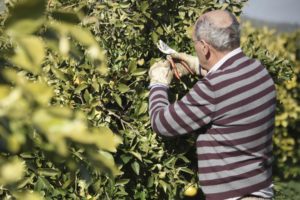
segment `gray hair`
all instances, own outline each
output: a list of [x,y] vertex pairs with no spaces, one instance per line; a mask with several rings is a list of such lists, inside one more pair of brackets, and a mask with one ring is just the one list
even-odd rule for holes
[[214,24],[211,21],[208,16],[204,16],[196,22],[195,31],[195,35],[197,40],[203,40],[212,46],[219,51],[230,51],[240,46],[240,25],[235,16],[231,13],[227,11],[226,11],[230,16],[232,20],[232,24],[227,27],[218,27]]

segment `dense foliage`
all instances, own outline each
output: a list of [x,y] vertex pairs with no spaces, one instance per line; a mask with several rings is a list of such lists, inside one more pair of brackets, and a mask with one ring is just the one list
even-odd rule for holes
[[[263,61],[268,67],[281,62],[279,74],[283,74],[281,82],[276,78],[277,82],[276,86],[277,92],[277,109],[275,125],[276,127],[273,139],[274,143],[274,163],[273,167],[275,176],[274,180],[277,193],[277,199],[298,199],[300,188],[299,184],[290,180],[298,180],[300,176],[300,153],[299,149],[300,143],[300,131],[299,127],[300,121],[300,106],[299,85],[300,75],[299,77],[300,68],[299,55],[297,59],[297,53],[300,49],[300,32],[290,33],[278,33],[274,30],[266,29],[268,28],[257,29],[253,28],[248,22],[243,28],[244,32],[242,40],[243,42],[252,37],[254,42],[251,48],[256,48],[258,53],[254,53],[254,55]],[[294,72],[292,78],[285,75],[285,70],[292,66],[293,72]],[[265,60],[266,55],[270,58]]]
[[[147,69],[156,59],[163,56],[157,49],[155,45],[158,39],[162,39],[179,51],[193,53],[193,46],[190,39],[193,22],[205,11],[219,8],[228,9],[239,15],[244,1],[226,1],[222,3],[217,1],[197,0],[174,1],[162,0],[89,1],[69,0],[50,0],[46,2],[39,0],[8,1],[9,12],[3,18],[0,41],[1,49],[0,126],[1,135],[0,174],[1,198],[17,197],[21,195],[30,199],[36,198],[57,199],[182,199],[184,190],[191,185],[197,185],[195,152],[194,143],[195,135],[189,135],[182,138],[168,139],[158,136],[151,130],[147,113],[148,105],[148,84]],[[296,78],[291,79],[293,74],[292,66],[294,47],[289,47],[289,55],[284,50],[290,41],[294,41],[296,37],[278,37],[267,31],[258,31],[246,26],[241,44],[248,55],[259,58],[267,67],[276,82],[278,90],[278,113],[276,121],[276,134],[274,138],[276,158],[275,169],[279,179],[299,176],[299,150],[295,149],[300,144],[297,127],[299,111],[299,99]],[[187,77],[184,82],[174,81],[171,87],[172,100],[179,98],[197,81],[197,77]],[[285,41],[281,43],[275,42],[279,38]],[[286,164],[292,165],[292,171]],[[27,12],[33,9],[37,12]]]
[[[10,9],[10,15],[4,20],[5,27],[2,31],[1,42],[1,52],[0,121],[1,142],[0,173],[1,199],[8,199],[12,197],[27,199],[39,199],[42,195],[48,198],[64,196],[72,199],[86,195],[84,189],[86,183],[82,180],[90,178],[93,174],[99,175],[105,172],[111,175],[119,174],[119,170],[114,164],[114,160],[110,152],[116,152],[116,147],[121,141],[120,137],[116,135],[104,124],[93,126],[89,123],[85,113],[81,110],[73,109],[72,105],[67,105],[60,103],[59,90],[56,86],[60,79],[73,79],[72,68],[67,75],[59,69],[62,64],[66,65],[70,62],[78,62],[84,58],[89,65],[88,69],[93,72],[94,76],[105,76],[107,69],[103,52],[91,33],[77,25],[79,20],[74,12],[62,12],[58,10],[50,10],[46,12],[46,1],[21,1]],[[72,93],[78,94],[82,90],[74,89]],[[53,64],[52,60],[61,62]],[[37,193],[29,193],[32,189]],[[73,43],[71,48],[69,39]],[[35,12],[27,12],[32,9]]]

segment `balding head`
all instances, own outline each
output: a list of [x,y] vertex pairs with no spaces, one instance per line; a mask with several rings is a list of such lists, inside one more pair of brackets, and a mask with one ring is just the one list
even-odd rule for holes
[[216,11],[211,11],[206,13],[201,17],[199,18],[206,17],[207,17],[209,21],[217,27],[220,28],[224,28],[229,27],[232,23],[233,21],[232,16],[230,16],[229,12],[222,10],[214,10]]
[[213,46],[216,50],[221,51],[229,51],[239,47],[240,43],[240,35],[239,24],[235,16],[231,13],[227,11],[221,10],[214,10],[216,11],[211,11],[204,14],[198,19],[195,25],[195,36],[197,40],[203,40]]

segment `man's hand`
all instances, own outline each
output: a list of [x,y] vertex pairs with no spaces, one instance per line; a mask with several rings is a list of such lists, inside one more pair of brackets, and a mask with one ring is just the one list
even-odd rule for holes
[[[186,54],[187,53],[175,53],[170,56],[176,61],[180,60],[186,62],[193,71],[195,74],[200,75],[203,77],[205,77],[208,72],[207,70],[199,66],[200,64],[198,58],[198,57]],[[176,67],[178,70],[180,76],[182,76],[190,74],[190,73],[181,63],[177,62],[175,62]]]
[[187,53],[174,53],[170,55],[174,60],[176,63],[176,67],[178,67],[178,71],[183,75],[186,75],[190,73],[190,72],[183,67],[179,62],[176,62],[176,60],[178,61],[180,60],[186,62],[190,68],[191,68],[194,73],[199,75],[200,74],[199,69],[199,62],[198,57],[186,54]]
[[170,65],[169,61],[160,61],[155,63],[151,66],[151,67],[149,71],[150,83],[150,87],[154,85],[163,85],[167,87],[168,87],[173,77],[173,73],[170,67]]

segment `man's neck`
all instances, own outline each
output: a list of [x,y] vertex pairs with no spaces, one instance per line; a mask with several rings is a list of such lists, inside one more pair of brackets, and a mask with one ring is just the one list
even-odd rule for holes
[[208,63],[209,69],[209,70],[218,62],[225,56],[232,51],[226,51],[222,52],[216,51],[214,53],[213,51],[211,58]]
[[237,48],[231,51],[223,52],[219,52],[213,55],[215,56],[210,58],[213,58],[211,59],[211,63],[208,73],[211,73],[219,69],[220,66],[229,59],[233,56],[237,54],[242,51],[240,48]]

